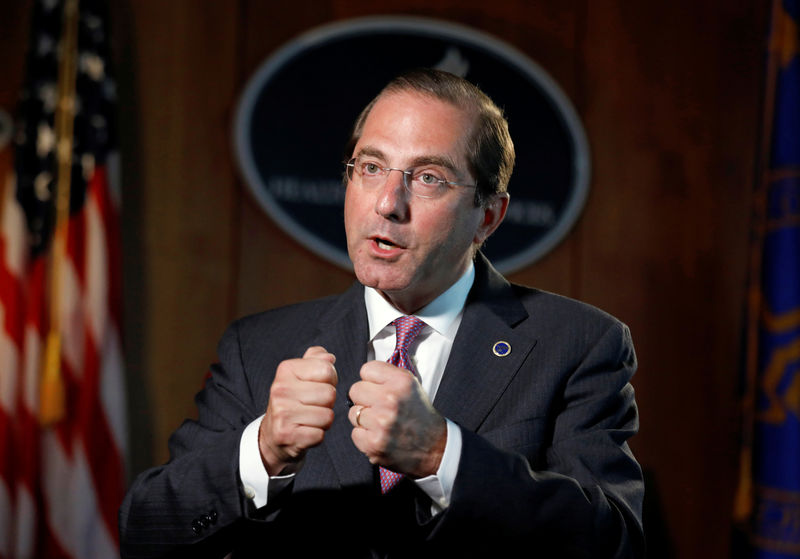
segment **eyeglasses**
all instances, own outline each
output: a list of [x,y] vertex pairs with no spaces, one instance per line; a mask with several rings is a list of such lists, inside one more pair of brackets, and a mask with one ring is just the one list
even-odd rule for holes
[[426,167],[405,170],[397,168],[383,167],[373,161],[354,158],[345,164],[345,170],[348,180],[353,181],[355,175],[360,181],[360,185],[364,188],[370,189],[382,186],[387,179],[390,171],[398,171],[402,173],[404,186],[408,192],[420,198],[430,199],[440,197],[446,193],[450,186],[459,186],[475,188],[477,185],[468,185],[449,181],[441,177],[441,171]]

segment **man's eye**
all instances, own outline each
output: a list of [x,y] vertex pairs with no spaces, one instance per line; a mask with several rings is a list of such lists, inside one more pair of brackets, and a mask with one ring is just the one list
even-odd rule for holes
[[416,180],[422,184],[428,186],[438,186],[439,183],[441,183],[442,179],[430,173],[425,172],[417,174]]
[[381,172],[381,168],[377,164],[368,162],[362,165],[362,170],[363,174],[371,175],[375,175]]

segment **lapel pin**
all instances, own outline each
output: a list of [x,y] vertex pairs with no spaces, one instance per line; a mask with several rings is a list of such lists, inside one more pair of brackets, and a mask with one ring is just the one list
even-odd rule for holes
[[493,346],[492,350],[494,354],[499,357],[505,357],[511,353],[511,347],[509,343],[505,341],[497,341]]

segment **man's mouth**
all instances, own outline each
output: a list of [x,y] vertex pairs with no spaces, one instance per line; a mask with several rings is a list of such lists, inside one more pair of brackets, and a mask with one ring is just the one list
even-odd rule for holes
[[401,249],[404,247],[394,241],[387,238],[374,236],[372,239],[378,249],[384,251],[393,251],[397,249]]
[[386,250],[389,250],[397,246],[395,244],[388,240],[379,238],[376,238],[375,241],[379,248]]

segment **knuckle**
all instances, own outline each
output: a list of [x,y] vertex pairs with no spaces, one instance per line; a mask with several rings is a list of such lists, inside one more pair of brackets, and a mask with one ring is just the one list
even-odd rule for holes
[[393,393],[388,391],[383,394],[381,405],[384,410],[390,415],[395,416],[399,408],[399,398]]
[[279,404],[270,407],[268,411],[271,419],[270,424],[270,429],[276,436],[285,437],[290,432],[292,427],[291,414],[290,410],[286,407]]
[[408,374],[404,374],[399,377],[398,382],[398,388],[401,393],[405,395],[409,394],[413,391],[414,385],[416,381],[412,375]]
[[326,409],[323,418],[323,426],[326,430],[333,424],[334,418],[334,413],[332,409]]
[[385,456],[385,451],[389,445],[389,438],[385,431],[381,431],[374,434],[371,446],[373,450],[373,454],[377,456]]
[[318,445],[322,443],[324,439],[326,431],[323,429],[314,429],[311,434],[309,442],[307,448]]
[[310,447],[320,443],[323,439],[323,432],[318,429],[308,429],[302,438],[302,445],[305,447]]
[[289,390],[288,386],[284,383],[277,380],[272,384],[270,391],[271,398],[276,399],[282,399],[287,398],[289,394]]
[[293,376],[293,371],[296,364],[297,359],[289,359],[283,361],[279,363],[276,369],[276,380],[281,378],[285,378],[289,376]]
[[333,364],[329,364],[329,383],[335,386],[338,384],[338,374]]
[[327,397],[326,402],[325,400],[325,405],[332,407],[335,403],[337,396],[337,392],[334,386],[329,386]]
[[291,429],[287,427],[286,422],[278,422],[273,425],[273,439],[278,445],[283,446],[289,446],[292,442]]

